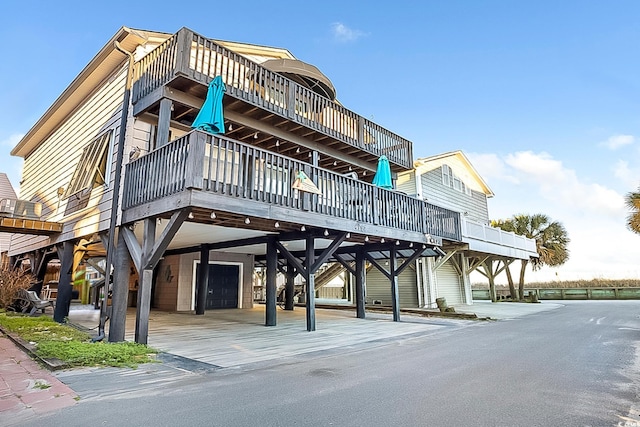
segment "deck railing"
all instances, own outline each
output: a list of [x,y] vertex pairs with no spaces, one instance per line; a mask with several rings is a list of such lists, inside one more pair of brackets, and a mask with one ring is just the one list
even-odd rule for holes
[[412,143],[330,100],[282,76],[187,29],[183,29],[136,63],[138,79],[134,84],[132,100],[134,104],[175,77],[181,75],[207,85],[214,77],[220,75],[227,86],[227,94],[293,121],[377,156],[386,155],[389,161],[408,169],[412,167]]
[[500,245],[523,250],[530,252],[536,252],[537,250],[535,240],[510,232],[504,231],[500,229],[476,222],[468,220],[464,220],[462,223],[462,236]]
[[[305,211],[358,222],[357,228],[369,224],[428,234],[460,242],[460,218],[459,213],[433,205],[405,194],[380,188],[309,164],[221,136],[216,136],[196,130],[126,165],[123,209],[129,208],[163,198],[190,188],[238,199],[244,199],[300,211]],[[294,181],[302,176],[301,172],[317,186],[320,194],[314,194],[300,191],[294,188]]]

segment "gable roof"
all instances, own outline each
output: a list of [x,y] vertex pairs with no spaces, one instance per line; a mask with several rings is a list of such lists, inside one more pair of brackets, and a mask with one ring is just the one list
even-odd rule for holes
[[444,164],[452,165],[452,163],[456,163],[464,169],[468,177],[474,180],[477,187],[488,197],[493,197],[494,194],[487,184],[474,167],[464,153],[460,150],[447,152],[429,157],[419,158],[414,161],[414,168],[416,172],[416,175],[421,175],[437,168]]
[[153,36],[166,39],[169,35],[121,27],[118,31],[105,45],[79,74],[12,150],[10,155],[19,156],[25,158],[63,122],[65,118],[81,105],[84,101],[95,89],[99,82],[110,76],[114,71],[123,65],[128,58],[114,47],[116,40],[124,50],[133,52],[139,44],[143,44]]
[[7,176],[6,173],[0,173],[0,199],[17,199],[17,196],[12,185]]

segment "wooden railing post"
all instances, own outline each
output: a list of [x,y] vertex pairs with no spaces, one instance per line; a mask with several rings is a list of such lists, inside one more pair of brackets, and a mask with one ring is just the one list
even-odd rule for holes
[[186,157],[185,174],[185,188],[202,189],[203,185],[203,165],[207,135],[202,132],[192,132],[189,138],[188,145],[188,149]]
[[177,74],[189,75],[189,67],[191,51],[191,47],[193,39],[193,32],[183,26],[176,35],[176,47],[175,70]]

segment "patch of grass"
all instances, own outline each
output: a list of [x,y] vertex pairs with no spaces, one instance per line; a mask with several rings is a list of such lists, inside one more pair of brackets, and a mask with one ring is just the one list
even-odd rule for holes
[[68,325],[58,323],[46,316],[32,317],[9,313],[0,313],[0,326],[6,331],[16,335],[26,341],[35,345],[37,356],[44,358],[56,358],[74,367],[91,366],[134,367],[141,363],[153,361],[152,357],[157,351],[144,345],[126,342],[120,343],[92,342],[89,334],[78,330]]
[[40,380],[36,380],[35,385],[34,383],[34,388],[41,389],[43,390],[51,387],[51,385],[45,381]]

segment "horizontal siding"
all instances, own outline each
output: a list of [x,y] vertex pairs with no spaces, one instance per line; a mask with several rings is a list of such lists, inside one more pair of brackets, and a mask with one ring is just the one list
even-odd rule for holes
[[[392,302],[391,287],[390,282],[387,277],[374,267],[367,270],[366,279],[366,300],[368,304],[372,304],[374,300],[382,301],[382,305],[391,306]],[[401,308],[414,308],[418,306],[418,300],[416,282],[416,274],[413,266],[409,266],[402,272],[398,278],[398,285],[400,305]]]
[[465,302],[463,290],[462,281],[451,261],[448,261],[436,270],[437,295],[435,296],[438,298],[444,297],[446,300],[448,305],[461,304]]
[[397,190],[405,193],[409,195],[415,196],[417,193],[415,174],[415,171],[410,171],[410,172],[399,175],[398,179],[396,184]]
[[108,154],[111,167],[106,167],[112,174],[108,177],[109,183],[113,182],[118,139],[119,137],[126,68],[123,68],[108,79],[44,141],[24,160],[23,175],[23,184],[20,190],[24,199],[43,203],[43,219],[64,223],[63,233],[54,241],[32,236],[17,236],[12,239],[11,254],[20,253],[54,243],[84,236],[108,229],[112,195],[111,185],[106,189],[102,186],[94,188],[84,209],[65,215],[68,200],[63,200],[58,197],[58,188],[67,188],[85,147],[102,133],[110,129],[114,130]]
[[443,185],[441,168],[437,168],[421,175],[423,195],[429,202],[445,208],[460,212],[468,212],[467,218],[483,223],[488,222],[488,211],[486,194],[471,189],[471,195],[462,192],[448,186]]
[[[0,199],[16,199],[17,196],[10,181],[8,177],[5,173],[0,173]],[[0,233],[0,253],[8,251],[11,239],[11,233]]]

